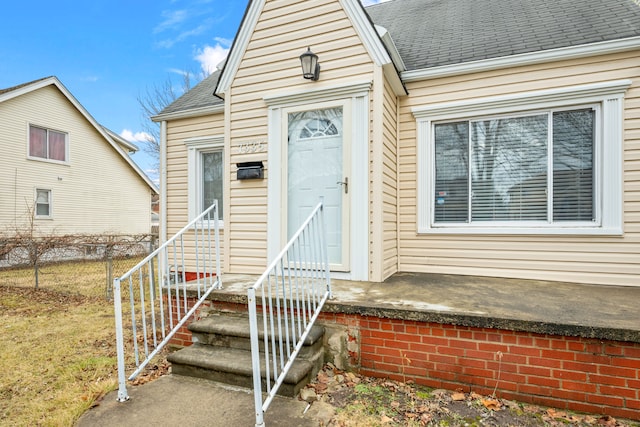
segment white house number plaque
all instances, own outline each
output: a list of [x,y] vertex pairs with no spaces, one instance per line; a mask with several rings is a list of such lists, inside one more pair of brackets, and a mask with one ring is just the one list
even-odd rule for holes
[[245,154],[262,152],[266,151],[266,141],[252,141],[250,142],[241,143],[238,148],[240,154]]

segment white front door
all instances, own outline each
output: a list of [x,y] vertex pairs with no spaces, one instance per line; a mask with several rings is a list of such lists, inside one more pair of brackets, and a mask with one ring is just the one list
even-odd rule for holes
[[348,157],[344,141],[344,107],[340,106],[304,111],[286,111],[286,117],[288,142],[286,155],[287,171],[285,184],[287,197],[286,222],[287,240],[294,234],[322,197],[324,201],[324,209],[328,242],[328,257],[332,270],[341,271],[349,271],[349,178],[347,173]]

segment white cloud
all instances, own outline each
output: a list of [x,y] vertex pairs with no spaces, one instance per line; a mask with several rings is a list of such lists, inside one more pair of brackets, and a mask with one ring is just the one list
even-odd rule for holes
[[219,42],[213,47],[206,45],[204,48],[197,50],[196,54],[194,58],[199,62],[204,73],[209,74],[215,71],[217,67],[227,56],[229,52],[229,48],[223,47],[220,42],[220,39],[215,39]]
[[162,32],[168,29],[176,28],[188,18],[187,10],[176,10],[174,11],[163,11],[162,14],[164,20],[154,28],[153,32],[158,33]]
[[175,44],[183,41],[190,37],[201,35],[211,28],[212,22],[211,20],[207,20],[194,28],[180,32],[179,34],[172,38],[170,38],[160,41],[156,44],[158,47],[165,48],[172,48]]
[[130,142],[134,143],[139,142],[146,142],[154,139],[153,136],[145,132],[135,132],[135,133],[128,129],[124,129],[119,135],[123,138]]

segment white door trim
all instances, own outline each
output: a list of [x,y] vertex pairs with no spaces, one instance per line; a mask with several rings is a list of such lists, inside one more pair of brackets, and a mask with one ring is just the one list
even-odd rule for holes
[[283,109],[310,104],[316,104],[320,101],[343,101],[351,104],[351,154],[350,167],[351,173],[349,191],[351,195],[350,236],[350,271],[345,273],[333,272],[331,277],[352,280],[368,280],[369,264],[369,219],[369,181],[368,177],[369,153],[369,86],[365,87],[361,84],[353,84],[351,92],[344,84],[337,90],[328,87],[325,94],[319,90],[315,90],[307,95],[297,93],[289,95],[271,96],[265,100],[269,106],[268,115],[268,159],[267,172],[268,184],[267,246],[269,263],[277,256],[281,249],[282,224],[279,216],[283,205],[282,189],[284,182],[282,175],[283,165],[281,160],[285,150],[282,132]]

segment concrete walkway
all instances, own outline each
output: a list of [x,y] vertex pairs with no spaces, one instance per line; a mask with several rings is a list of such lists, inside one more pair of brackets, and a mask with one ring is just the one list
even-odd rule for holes
[[[76,427],[108,427],[131,426],[141,427],[180,426],[242,427],[255,425],[255,410],[253,394],[250,390],[227,386],[205,380],[181,376],[167,375],[144,385],[127,387],[131,399],[123,403],[116,402],[117,391],[110,393],[103,398],[99,405],[86,412],[77,423]],[[314,427],[326,425],[333,415],[333,406],[320,402],[315,402],[307,410],[307,403],[299,400],[277,397],[272,403],[264,418],[265,426],[294,427]]]

